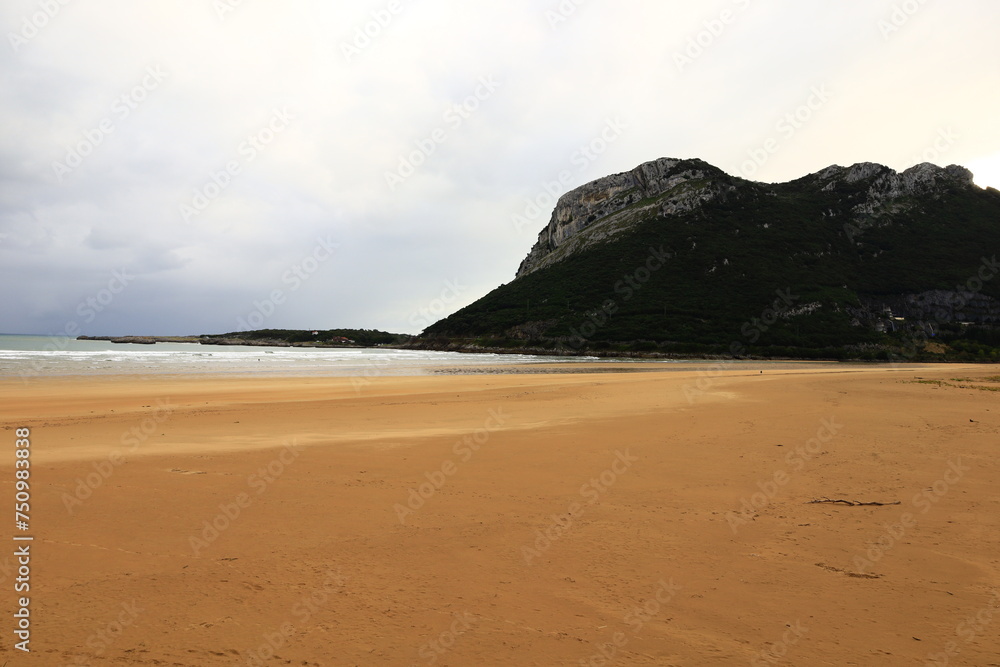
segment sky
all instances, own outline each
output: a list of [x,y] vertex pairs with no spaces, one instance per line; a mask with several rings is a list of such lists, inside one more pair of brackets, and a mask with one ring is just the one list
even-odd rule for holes
[[791,180],[834,164],[878,162],[900,170],[921,162],[969,166],[979,185],[1000,188],[1000,40],[1000,4],[992,0],[707,0],[535,1],[381,0],[334,3],[315,0],[5,0],[0,15],[0,332],[55,335],[202,334],[261,328],[313,329],[362,328],[415,333],[512,279],[563,192],[660,157],[702,159],[730,173],[766,183]]

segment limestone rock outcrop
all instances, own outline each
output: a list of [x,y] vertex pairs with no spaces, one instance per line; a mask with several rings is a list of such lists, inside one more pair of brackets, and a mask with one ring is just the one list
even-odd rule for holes
[[604,241],[629,228],[636,222],[656,216],[669,216],[693,211],[704,203],[735,189],[737,180],[703,161],[662,158],[642,164],[630,171],[601,178],[566,193],[558,200],[549,223],[541,232],[536,243],[518,269],[518,277],[558,261],[595,243]]
[[[774,186],[731,176],[702,160],[661,158],[640,165],[633,170],[600,178],[566,193],[558,200],[549,222],[539,234],[537,241],[519,267],[516,276],[520,277],[560,261],[597,243],[607,242],[639,222],[655,217],[668,218],[690,213],[710,201],[741,195],[756,197],[775,195]],[[963,167],[954,165],[944,168],[928,163],[917,165],[900,173],[877,163],[860,163],[849,167],[831,166],[796,181],[822,192],[844,192],[856,231],[876,224],[881,216],[905,211],[917,199],[936,196],[946,188],[975,188],[972,173]]]

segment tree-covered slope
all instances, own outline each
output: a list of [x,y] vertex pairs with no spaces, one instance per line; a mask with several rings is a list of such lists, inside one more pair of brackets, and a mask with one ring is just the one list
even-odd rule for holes
[[[1000,270],[993,259],[1000,244],[1000,192],[976,188],[965,170],[922,165],[901,175],[878,165],[837,166],[787,184],[767,185],[729,177],[698,161],[667,161],[659,165],[655,184],[647,171],[631,180],[618,174],[565,195],[515,280],[427,329],[424,338],[489,338],[493,344],[518,345],[519,341],[574,350],[628,349],[691,352],[786,354],[794,356],[865,356],[867,350],[897,349],[914,340],[977,340],[1000,322]],[[586,214],[590,205],[602,206],[601,215]]]

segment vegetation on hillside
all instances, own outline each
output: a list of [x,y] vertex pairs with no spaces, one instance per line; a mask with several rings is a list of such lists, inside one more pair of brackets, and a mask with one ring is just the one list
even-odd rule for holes
[[825,192],[809,177],[783,185],[748,184],[724,200],[718,199],[687,215],[648,219],[608,243],[601,243],[500,287],[457,313],[428,327],[421,338],[444,345],[455,339],[498,348],[540,348],[567,352],[590,351],[744,355],[816,358],[940,358],[998,360],[1000,332],[995,326],[972,326],[951,322],[894,322],[883,332],[865,320],[873,303],[932,290],[968,290],[1000,299],[1000,275],[981,283],[975,280],[982,265],[1000,248],[1000,193],[947,186],[935,197],[903,202],[907,209],[892,215],[860,222],[850,213],[868,185],[841,183]]
[[[261,330],[234,332],[222,334],[204,335],[200,337],[203,341],[223,340],[236,341],[274,341],[292,344],[353,345],[365,347],[372,347],[380,345],[395,345],[404,343],[413,337],[405,334],[396,334],[376,330],[358,329],[337,329],[318,331],[314,335],[312,330],[265,329]],[[346,342],[340,339],[346,339],[351,342]]]

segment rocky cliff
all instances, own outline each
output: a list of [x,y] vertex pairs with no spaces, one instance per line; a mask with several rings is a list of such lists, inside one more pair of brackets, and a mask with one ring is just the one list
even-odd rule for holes
[[933,338],[952,341],[955,351],[1000,354],[1000,191],[976,187],[967,168],[921,164],[901,172],[873,163],[830,167],[787,183],[766,184],[733,177],[702,161],[663,158],[589,183],[562,196],[533,248],[517,270],[516,279],[426,330],[427,337],[478,337],[543,345],[569,345],[576,350],[620,349],[625,344],[678,353],[694,350],[718,353],[761,348],[776,354],[808,356],[818,350],[830,356],[903,345],[906,340]]
[[700,160],[683,160],[663,158],[641,165],[630,171],[605,177],[579,187],[560,197],[548,225],[540,232],[538,240],[518,269],[518,277],[552,264],[595,243],[608,240],[628,229],[637,222],[655,216],[666,216],[690,212],[705,202],[735,190],[737,181],[711,165]]
[[[520,277],[564,259],[597,243],[605,242],[650,217],[672,217],[690,213],[709,202],[741,194],[774,194],[770,186],[730,176],[702,160],[661,158],[643,164],[630,171],[601,178],[566,193],[559,199],[548,224],[539,234],[537,241],[519,267],[516,276]],[[881,164],[859,163],[850,167],[832,166],[794,182],[828,192],[847,189],[851,216],[856,230],[863,231],[883,215],[903,212],[921,197],[937,197],[945,187],[978,189],[969,170],[954,165],[942,168],[926,162],[899,173]]]

